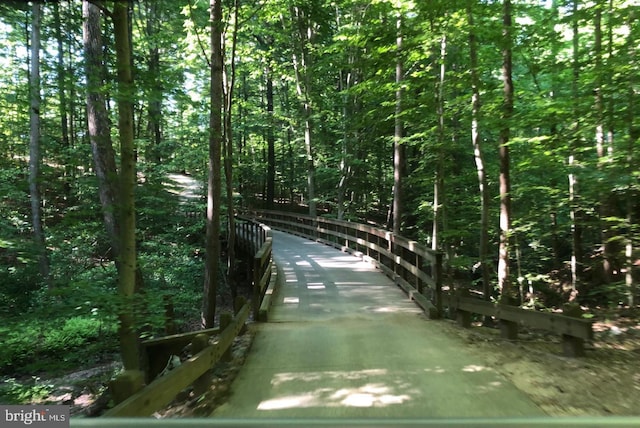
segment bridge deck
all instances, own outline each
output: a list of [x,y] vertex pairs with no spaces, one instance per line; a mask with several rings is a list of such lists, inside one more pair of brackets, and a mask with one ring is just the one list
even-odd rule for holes
[[229,401],[214,412],[213,417],[236,418],[382,418],[518,417],[542,416],[543,412],[512,384],[489,368],[483,367],[462,342],[439,331],[437,321],[430,321],[387,277],[365,262],[329,247],[279,232],[274,232],[274,258],[284,274],[269,322],[259,326],[250,355],[233,385]]

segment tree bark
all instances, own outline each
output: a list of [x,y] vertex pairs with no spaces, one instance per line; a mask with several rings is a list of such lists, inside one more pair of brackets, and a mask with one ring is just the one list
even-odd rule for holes
[[469,38],[470,70],[471,78],[472,94],[471,105],[472,109],[471,126],[471,137],[478,180],[480,201],[480,226],[479,249],[479,256],[483,285],[483,296],[486,301],[490,300],[492,289],[490,282],[489,245],[489,217],[490,197],[484,159],[484,152],[480,136],[479,118],[481,109],[480,88],[480,80],[478,74],[478,50],[477,41],[475,33],[473,9],[474,0],[467,1],[467,10],[468,22],[470,27]]
[[292,6],[291,11],[295,26],[297,30],[294,34],[294,40],[298,41],[297,52],[293,52],[293,64],[296,77],[296,90],[302,105],[304,128],[304,137],[306,158],[307,180],[309,215],[315,217],[317,214],[315,167],[315,159],[312,138],[313,129],[312,122],[312,114],[313,110],[311,98],[311,81],[310,70],[311,54],[309,51],[313,36],[313,31],[307,15],[299,6]]
[[432,234],[432,250],[438,250],[440,247],[440,225],[444,223],[441,218],[444,207],[444,154],[445,126],[444,103],[444,88],[446,68],[445,59],[446,61],[446,33],[441,36],[440,63],[440,71],[437,95],[438,105],[437,103],[438,126],[438,145],[437,149],[438,155],[434,181],[433,217]]
[[[634,196],[634,190],[637,194],[637,185],[633,179],[634,172],[637,171],[637,157],[634,149],[637,145],[640,138],[640,126],[634,123],[636,116],[636,99],[637,95],[634,89],[638,84],[638,78],[635,70],[630,70],[629,75],[627,117],[629,139],[627,149],[627,171],[629,183],[626,192],[626,226],[625,249],[625,282],[627,289],[627,302],[630,308],[636,307],[636,301],[637,285],[634,279],[635,258],[634,257],[634,222],[638,222],[634,215],[634,207],[637,207],[637,200]],[[638,58],[638,48],[636,39],[632,29],[628,36],[627,44],[629,52],[629,59],[630,63],[634,63]],[[634,11],[629,14],[628,21],[629,28],[633,29],[634,23],[637,18],[637,12]]]
[[112,250],[112,256],[117,262],[120,255],[120,230],[116,217],[118,187],[115,155],[110,134],[110,126],[104,92],[103,93],[105,69],[103,62],[103,45],[101,27],[101,13],[97,5],[87,0],[83,0],[83,38],[86,84],[87,89],[86,100],[88,130],[95,172],[98,180],[98,189],[105,226]]
[[203,329],[213,327],[215,320],[217,289],[219,275],[220,245],[221,178],[221,149],[223,138],[222,118],[223,100],[223,71],[222,48],[222,0],[210,0],[211,45],[210,104],[210,120],[208,178],[207,202],[206,237],[206,259],[204,285],[204,296],[202,320]]
[[402,103],[403,92],[402,88],[403,74],[402,43],[403,45],[402,24],[402,19],[401,12],[398,10],[396,20],[396,63],[395,82],[396,86],[395,99],[394,130],[393,159],[394,173],[392,217],[392,231],[396,234],[400,234],[402,230],[403,208],[403,185],[405,158],[405,148],[402,142],[404,131],[404,125],[402,117],[403,108]]
[[148,75],[151,80],[151,89],[149,93],[147,112],[148,119],[147,124],[147,132],[150,141],[147,150],[146,157],[148,161],[159,164],[161,160],[159,149],[162,139],[162,108],[163,90],[161,82],[160,69],[160,52],[156,38],[161,37],[157,27],[161,17],[159,16],[157,0],[144,2],[145,7],[147,8],[146,25],[147,36],[150,43],[147,62]]
[[46,247],[42,216],[42,200],[40,188],[41,173],[40,169],[41,159],[41,128],[40,117],[41,101],[40,60],[41,38],[41,10],[42,6],[40,2],[33,2],[32,9],[31,47],[29,82],[30,94],[30,133],[29,156],[29,185],[32,225],[35,245],[37,253],[40,274],[51,289],[53,285],[50,277],[50,267]]
[[275,158],[274,107],[273,77],[271,69],[270,58],[267,58],[268,63],[265,70],[266,86],[267,116],[268,125],[267,128],[267,182],[266,203],[267,209],[273,209],[275,194],[276,156]]
[[135,193],[136,181],[136,167],[133,116],[133,103],[134,85],[131,62],[132,49],[130,43],[130,32],[128,2],[114,2],[113,19],[116,53],[116,57],[118,88],[118,126],[120,142],[120,185],[118,215],[120,226],[119,280],[118,285],[119,293],[123,300],[123,307],[119,316],[120,321],[119,334],[123,364],[126,370],[136,370],[140,369],[138,336],[136,331],[132,304],[135,291],[137,263],[136,250]]
[[500,177],[499,181],[500,189],[500,235],[498,273],[498,284],[501,294],[500,298],[503,303],[510,303],[515,294],[510,274],[511,205],[510,184],[510,164],[509,153],[510,121],[513,114],[513,98],[514,90],[512,78],[512,56],[511,43],[512,23],[511,0],[503,0],[503,60],[502,73],[504,97],[502,109],[502,127],[499,138]]
[[576,172],[577,167],[576,154],[579,144],[580,139],[579,134],[579,121],[580,113],[578,97],[579,93],[578,87],[580,71],[579,56],[579,31],[578,4],[579,0],[573,0],[573,21],[572,25],[573,35],[572,46],[573,44],[572,85],[573,111],[573,117],[575,121],[572,129],[573,134],[570,138],[570,143],[568,164],[569,172],[568,176],[569,188],[569,198],[571,225],[572,244],[571,267],[571,286],[575,293],[579,278],[579,268],[582,264],[582,234],[581,215],[578,199],[578,180]]
[[[60,128],[61,136],[61,144],[66,150],[71,149],[69,133],[69,121],[66,76],[67,72],[64,66],[64,48],[60,14],[60,5],[54,1],[53,6],[55,33],[58,51],[56,61],[56,79],[59,102]],[[71,196],[71,182],[73,179],[73,168],[70,157],[66,156],[64,160],[64,185],[67,196]]]
[[[596,81],[594,91],[595,95],[594,106],[596,117],[595,131],[596,151],[598,158],[598,168],[602,173],[607,174],[606,165],[609,153],[605,145],[605,118],[604,107],[603,68],[602,27],[602,5],[597,1],[595,5],[594,28],[594,71]],[[612,249],[612,241],[613,235],[610,228],[610,222],[609,218],[612,214],[609,202],[609,191],[599,189],[599,206],[600,226],[601,248],[603,258],[602,263],[602,280],[606,283],[611,283],[613,274],[613,263],[614,255]]]
[[235,242],[236,242],[235,219],[235,204],[233,192],[233,159],[234,155],[233,144],[232,109],[236,72],[235,59],[236,53],[238,25],[239,0],[234,0],[234,24],[232,36],[232,48],[231,55],[230,72],[227,79],[224,121],[225,149],[224,164],[227,205],[228,228],[227,257],[227,269],[233,302],[237,295],[237,282],[234,274],[236,269]]

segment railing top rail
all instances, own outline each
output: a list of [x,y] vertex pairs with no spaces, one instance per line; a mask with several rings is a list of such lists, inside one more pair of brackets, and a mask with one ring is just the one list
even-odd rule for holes
[[245,221],[252,223],[256,225],[262,229],[266,234],[267,238],[272,236],[272,229],[267,225],[256,220],[252,217],[244,215],[237,215],[236,218]]
[[[254,212],[258,215],[279,216],[291,218],[304,219],[354,229],[363,232],[375,235],[395,243],[422,255],[436,257],[442,256],[442,252],[429,248],[418,242],[384,229],[366,224],[348,221],[322,217],[315,217],[303,214],[271,210],[258,210]],[[249,218],[247,215],[242,217]]]

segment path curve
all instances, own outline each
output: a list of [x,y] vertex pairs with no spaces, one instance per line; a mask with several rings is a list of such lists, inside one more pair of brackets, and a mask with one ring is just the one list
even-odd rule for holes
[[211,416],[229,418],[395,418],[535,417],[545,414],[511,383],[490,368],[481,365],[460,339],[448,337],[438,329],[439,322],[428,320],[414,303],[385,276],[368,263],[327,246],[280,232],[274,232],[273,256],[281,271],[282,282],[268,323],[259,325],[250,354],[232,386],[230,399]]

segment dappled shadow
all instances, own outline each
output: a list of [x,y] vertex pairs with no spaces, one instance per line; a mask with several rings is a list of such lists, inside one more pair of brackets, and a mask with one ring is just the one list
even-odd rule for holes
[[[385,368],[342,371],[338,370],[291,372],[276,373],[272,378],[270,384],[273,394],[259,403],[256,409],[260,411],[274,411],[288,409],[323,408],[382,408],[400,405],[405,406],[419,406],[427,400],[440,401],[443,395],[454,394],[458,399],[458,405],[464,405],[476,395],[494,392],[504,385],[503,380],[497,376],[492,369],[477,365],[468,365],[461,368],[447,369],[437,366],[420,369],[393,371]],[[451,377],[460,378],[460,390],[456,391],[449,381]]]

